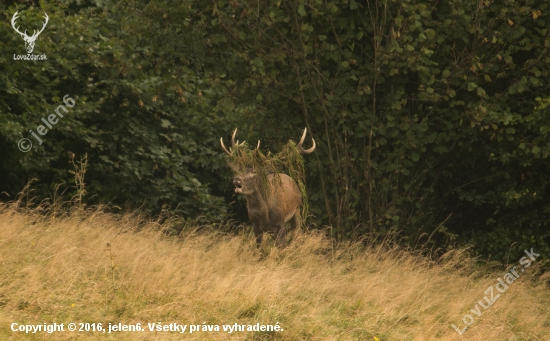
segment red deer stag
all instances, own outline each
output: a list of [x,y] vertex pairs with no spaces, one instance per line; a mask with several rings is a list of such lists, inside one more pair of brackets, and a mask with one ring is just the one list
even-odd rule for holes
[[[258,246],[261,242],[263,233],[268,232],[274,235],[278,247],[284,247],[286,243],[286,237],[287,229],[284,224],[290,221],[291,229],[299,228],[301,221],[300,211],[302,204],[301,192],[295,180],[286,174],[280,173],[266,175],[267,183],[267,191],[260,190],[260,177],[257,172],[263,171],[252,166],[238,167],[230,162],[230,166],[235,173],[233,180],[235,187],[235,192],[244,195],[247,203],[248,216],[253,226]],[[312,138],[313,146],[305,151],[302,146],[306,136],[307,129],[306,127],[296,148],[300,154],[311,154],[317,146]],[[228,155],[232,156],[236,147],[241,147],[244,143],[235,142],[236,128],[231,139],[232,146],[228,151],[223,142],[223,138],[220,139],[221,146]],[[253,153],[258,153],[260,142],[259,140],[257,146]]]

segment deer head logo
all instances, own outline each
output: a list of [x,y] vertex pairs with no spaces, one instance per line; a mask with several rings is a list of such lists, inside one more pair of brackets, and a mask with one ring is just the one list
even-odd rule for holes
[[35,42],[39,34],[43,31],[47,24],[49,19],[48,15],[45,12],[45,22],[43,22],[43,26],[39,31],[35,30],[33,35],[32,36],[28,36],[26,32],[28,31],[23,32],[19,31],[19,27],[15,27],[16,23],[15,23],[18,18],[18,11],[16,11],[11,21],[12,26],[17,33],[21,35],[25,42],[25,47],[27,51],[27,53],[31,54],[32,53],[34,48]]

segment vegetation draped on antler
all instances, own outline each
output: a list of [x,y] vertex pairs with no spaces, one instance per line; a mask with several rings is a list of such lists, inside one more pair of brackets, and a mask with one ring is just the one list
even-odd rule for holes
[[[308,128],[304,129],[302,136],[298,144],[290,140],[288,142],[279,153],[274,154],[268,151],[267,156],[260,151],[260,139],[255,149],[249,148],[246,141],[240,142],[235,140],[237,129],[232,133],[231,146],[228,150],[223,143],[223,138],[220,138],[220,142],[223,149],[228,155],[228,163],[232,169],[236,171],[248,169],[255,170],[259,179],[259,191],[265,199],[272,193],[269,189],[268,175],[273,174],[283,173],[287,174],[297,182],[302,198],[302,217],[307,217],[308,209],[304,161],[302,155],[312,153],[317,146],[313,138],[313,146],[305,151],[303,145]],[[277,181],[281,180],[276,176]]]

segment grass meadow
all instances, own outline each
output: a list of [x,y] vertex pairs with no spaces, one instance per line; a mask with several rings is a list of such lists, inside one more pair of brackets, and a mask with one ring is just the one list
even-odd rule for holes
[[[246,227],[238,233],[223,233],[212,227],[187,225],[177,237],[165,234],[178,222],[168,221],[162,224],[131,215],[115,215],[96,210],[73,209],[60,214],[51,207],[26,209],[15,203],[0,204],[0,339],[4,340],[182,340],[423,340],[530,340],[550,340],[550,289],[547,285],[550,276],[534,277],[548,255],[542,255],[489,307],[478,316],[470,312],[504,273],[502,268],[481,263],[471,258],[466,250],[455,250],[435,259],[383,243],[334,245],[320,232],[298,232],[287,249],[277,250],[267,241],[259,251]],[[67,325],[72,322],[114,324],[141,324],[142,332],[68,332]],[[55,323],[65,325],[65,332],[27,334],[11,330],[12,323],[37,325]],[[284,330],[277,332],[256,331],[224,332],[222,326],[236,323],[246,325],[277,323]],[[148,331],[147,323],[168,325],[172,323],[200,325],[200,331],[187,333]],[[475,319],[461,337],[450,325],[464,329],[463,317],[467,313]],[[202,331],[202,325],[219,326],[220,332]],[[510,266],[517,265],[519,260],[510,260]]]

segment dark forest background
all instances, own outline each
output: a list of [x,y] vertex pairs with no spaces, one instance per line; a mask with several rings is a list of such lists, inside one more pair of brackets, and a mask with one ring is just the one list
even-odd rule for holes
[[[33,178],[33,197],[52,200],[58,193],[74,194],[74,163],[87,155],[86,204],[106,204],[155,216],[167,213],[216,222],[233,218],[247,222],[242,198],[235,196],[219,138],[227,140],[235,126],[242,141],[262,140],[262,150],[276,152],[290,139],[297,141],[304,126],[317,143],[317,150],[305,159],[311,228],[325,228],[338,241],[397,232],[399,243],[443,248],[472,244],[472,250],[481,256],[502,261],[529,248],[541,254],[550,254],[550,188],[549,184],[550,120],[550,9],[546,1],[301,0],[67,1],[0,1],[0,184],[1,200],[10,201]],[[33,130],[62,103],[65,94],[75,100],[75,106],[26,154],[16,144]],[[13,54],[26,54],[23,40],[9,23],[17,9],[21,15],[16,24],[30,32],[41,27],[45,11],[50,23],[38,37],[33,54],[47,54],[47,61],[14,61]]]

